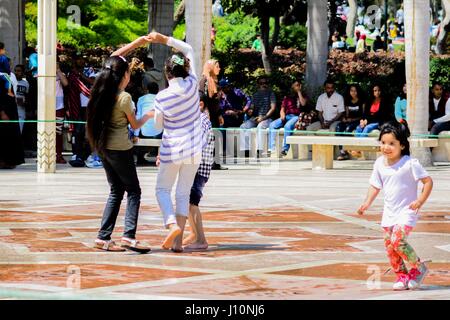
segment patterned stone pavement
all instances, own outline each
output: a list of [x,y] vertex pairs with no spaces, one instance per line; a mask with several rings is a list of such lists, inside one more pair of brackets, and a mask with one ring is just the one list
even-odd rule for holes
[[[310,170],[308,161],[284,161],[273,165],[230,165],[230,171],[215,171],[206,188],[202,210],[210,248],[206,251],[187,251],[177,254],[159,249],[165,233],[154,195],[156,167],[138,168],[143,196],[138,232],[139,239],[149,243],[154,251],[150,254],[100,252],[92,247],[108,192],[103,169],[59,167],[54,175],[38,175],[32,162],[12,171],[0,171],[0,299],[231,299],[450,299],[450,166],[444,165],[428,169],[436,184],[433,194],[421,213],[421,220],[409,239],[422,259],[431,259],[430,273],[420,291],[395,292],[390,289],[395,275],[385,272],[389,267],[385,256],[379,223],[382,195],[365,217],[353,213],[365,196],[372,161],[356,161],[338,163],[335,170],[323,172]],[[114,239],[120,239],[123,222],[123,208],[114,235]]]

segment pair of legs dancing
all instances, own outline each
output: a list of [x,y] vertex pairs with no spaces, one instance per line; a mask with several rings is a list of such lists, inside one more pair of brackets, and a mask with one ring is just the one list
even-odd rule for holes
[[191,234],[183,240],[183,245],[186,249],[199,250],[205,250],[209,247],[204,233],[202,218],[201,213],[199,207],[199,203],[203,195],[203,189],[208,180],[208,179],[198,173],[197,173],[195,177],[194,183],[191,189],[190,199],[189,216],[189,224],[191,228]]
[[[189,199],[191,190],[200,162],[201,157],[196,158],[188,159],[188,161],[179,162],[161,163],[157,178],[156,189],[156,197],[160,208],[163,214],[164,224],[167,229],[169,229],[169,233],[162,244],[162,248],[168,250],[170,249],[175,252],[183,252],[182,239],[185,226],[189,213],[190,206]],[[171,199],[171,190],[178,176],[175,199],[176,204],[175,209]]]
[[[101,225],[95,245],[96,248],[108,251],[124,251],[127,249],[142,253],[150,252],[150,247],[141,244],[136,239],[136,232],[140,205],[141,191],[134,161],[132,149],[124,151],[118,150],[106,150],[102,158],[104,168],[110,188],[110,194],[104,210]],[[127,206],[125,216],[125,225],[121,245],[117,246],[111,239],[111,235],[114,229],[121,204],[125,191],[127,192]]]

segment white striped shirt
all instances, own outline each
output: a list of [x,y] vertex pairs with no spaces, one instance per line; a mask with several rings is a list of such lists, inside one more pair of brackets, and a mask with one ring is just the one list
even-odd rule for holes
[[190,60],[191,66],[189,77],[183,78],[176,78],[169,80],[169,87],[158,93],[155,99],[155,128],[160,129],[164,129],[160,151],[160,161],[163,163],[176,162],[196,156],[201,153],[205,141],[202,137],[202,129],[200,117],[198,86],[197,76],[196,78],[192,47],[185,42],[171,38],[166,44],[180,51]]

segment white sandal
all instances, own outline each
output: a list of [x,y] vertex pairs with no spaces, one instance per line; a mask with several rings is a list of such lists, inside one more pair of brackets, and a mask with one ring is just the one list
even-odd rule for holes
[[94,248],[106,251],[117,252],[121,252],[125,251],[125,249],[121,247],[116,245],[114,241],[110,240],[106,240],[96,239]]

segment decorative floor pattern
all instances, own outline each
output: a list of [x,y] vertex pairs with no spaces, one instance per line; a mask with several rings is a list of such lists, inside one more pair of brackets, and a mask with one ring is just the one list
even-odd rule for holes
[[[394,273],[384,273],[388,268],[379,224],[382,196],[365,216],[357,216],[355,209],[364,197],[360,189],[366,185],[370,170],[352,170],[353,181],[346,180],[349,173],[343,170],[326,173],[302,171],[306,181],[299,183],[293,175],[297,169],[293,166],[287,168],[259,189],[260,182],[254,178],[254,173],[237,170],[216,173],[205,189],[205,199],[202,211],[209,247],[207,251],[186,251],[178,255],[160,248],[167,231],[163,229],[161,216],[152,192],[155,172],[141,169],[139,173],[144,191],[137,238],[151,245],[153,253],[142,255],[130,252],[114,253],[103,252],[93,248],[108,191],[102,170],[87,171],[93,174],[82,174],[78,171],[52,176],[41,180],[30,171],[1,174],[8,187],[0,186],[0,194],[6,195],[0,202],[0,299],[315,299],[450,299],[450,202],[444,195],[450,191],[450,172],[442,171],[436,178],[434,196],[422,211],[420,221],[410,237],[410,241],[422,259],[431,260],[430,273],[420,291],[396,292],[391,291]],[[113,236],[118,241],[123,231],[124,203]],[[30,184],[39,187],[40,197],[35,196]],[[236,187],[235,180],[239,177],[244,178],[242,185]],[[259,190],[252,194],[247,193],[251,189]],[[80,188],[72,189],[77,182]]]

